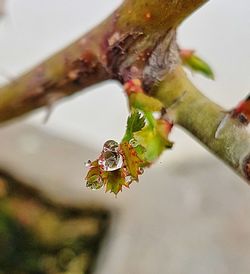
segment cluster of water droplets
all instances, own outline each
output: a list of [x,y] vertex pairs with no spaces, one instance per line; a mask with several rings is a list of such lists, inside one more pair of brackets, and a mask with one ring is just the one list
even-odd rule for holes
[[[116,141],[112,140],[110,140],[106,142],[105,143],[102,150],[101,155],[98,160],[98,163],[102,171],[107,171],[109,172],[114,171],[120,169],[123,165],[123,158],[121,154],[119,152],[119,145]],[[101,176],[97,174],[98,175],[94,175],[89,178],[88,179],[86,185],[87,187],[93,190],[97,190],[103,187],[104,186],[104,182]],[[89,160],[85,165],[86,167],[91,168],[92,162]]]
[[[108,140],[103,146],[103,148],[100,156],[98,160],[98,164],[100,168],[101,171],[108,172],[119,170],[124,164],[123,156],[121,154],[119,150],[119,145],[116,141],[112,140]],[[93,190],[97,190],[103,187],[104,186],[104,182],[100,174],[96,174],[88,178],[86,185],[89,188]],[[135,179],[135,178],[128,174],[125,178],[126,183],[129,185],[136,180]],[[135,139],[134,138],[129,141],[130,145],[135,148],[139,145],[139,142]],[[89,160],[85,165],[87,166],[85,167],[91,168],[92,162]],[[140,175],[144,173],[144,169],[140,168],[138,173]]]
[[116,141],[112,140],[108,140],[110,141],[105,142],[101,155],[98,161],[98,163],[103,171],[114,171],[120,169],[123,165],[123,158],[121,154],[119,152],[119,145]]
[[87,160],[89,161],[85,162],[85,166],[86,168],[90,168],[92,163],[91,160]]

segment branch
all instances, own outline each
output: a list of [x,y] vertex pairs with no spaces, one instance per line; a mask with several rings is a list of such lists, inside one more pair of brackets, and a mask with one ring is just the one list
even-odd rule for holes
[[50,106],[56,101],[64,97],[69,96],[87,87],[110,78],[103,66],[100,62],[96,48],[96,43],[92,44],[91,40],[87,34],[84,38],[79,40],[67,48],[56,54],[46,61],[36,67],[26,74],[17,79],[13,80],[10,84],[0,88],[0,123],[4,122],[27,113],[40,107],[45,106]]
[[[219,138],[215,139],[215,132],[223,116],[223,109],[212,102],[200,93],[190,82],[178,64],[178,50],[175,38],[176,28],[185,18],[207,1],[201,0],[125,0],[123,4],[109,17],[101,24],[68,47],[50,58],[26,74],[0,89],[0,123],[4,122],[27,113],[37,108],[49,105],[62,98],[73,94],[91,85],[110,79],[116,79],[122,83],[135,78],[140,79],[146,91],[160,99],[167,107],[174,108],[177,123],[188,130],[214,153],[235,169],[245,179],[250,180],[250,137],[245,128],[234,119],[229,120]],[[174,103],[178,98],[182,98],[178,104]]]
[[202,94],[199,91],[190,81],[181,67],[177,67],[174,71],[166,76],[166,77],[155,90],[155,96],[163,102],[166,107],[172,109],[174,113],[176,123],[183,127],[195,137],[212,152],[229,165],[246,180],[250,183],[250,135],[245,126],[240,123],[237,119],[229,119],[219,136],[215,139],[215,134],[221,121],[225,115],[225,110],[211,101]]
[[[27,73],[6,86],[0,88],[0,123],[7,121],[13,118],[18,117],[43,106],[49,106],[59,99],[73,94],[91,85],[101,82],[105,80],[114,78],[122,81],[126,80],[124,76],[126,68],[129,62],[131,67],[143,50],[149,52],[155,47],[156,43],[162,39],[170,29],[175,28],[181,21],[207,1],[205,0],[170,0],[166,1],[154,0],[126,0],[121,7],[117,10],[101,24],[69,46],[53,56]],[[131,51],[139,53],[133,55]],[[140,67],[144,66],[142,61]]]

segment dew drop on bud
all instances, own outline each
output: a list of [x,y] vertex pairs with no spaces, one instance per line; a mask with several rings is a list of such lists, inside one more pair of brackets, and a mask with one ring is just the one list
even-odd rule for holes
[[86,186],[92,190],[97,190],[101,188],[101,186],[102,188],[104,184],[102,179],[99,175],[95,175],[93,176],[87,180]]
[[139,145],[139,142],[135,139],[134,138],[130,140],[129,143],[131,146],[136,147]]
[[108,151],[113,152],[118,152],[119,146],[119,145],[116,141],[112,140],[107,140],[109,141],[106,141],[103,147],[103,151],[106,152]]
[[139,170],[139,174],[142,175],[144,173],[144,169],[140,167]]
[[122,156],[118,153],[113,152],[109,151],[105,151],[107,152],[103,152],[101,156],[98,161],[98,163],[103,171],[114,171],[120,169],[123,165],[123,160]]
[[134,181],[133,177],[129,175],[130,176],[126,176],[125,179],[126,183],[129,185]]
[[89,168],[90,167],[92,163],[91,160],[87,160],[89,161],[85,162],[85,167]]

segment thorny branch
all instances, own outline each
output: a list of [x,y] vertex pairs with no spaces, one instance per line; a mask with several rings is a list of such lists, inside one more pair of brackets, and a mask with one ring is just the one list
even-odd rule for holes
[[[176,29],[183,20],[207,1],[203,0],[125,0],[121,6],[101,24],[69,46],[53,56],[26,74],[0,89],[0,122],[2,123],[25,114],[37,108],[50,105],[55,101],[80,91],[86,87],[110,79],[115,79],[124,84],[132,79],[139,79],[147,93],[160,99],[168,109],[179,97],[183,97],[180,103],[174,107],[175,122],[189,131],[213,152],[237,171],[244,178],[250,182],[250,136],[245,127],[236,119],[229,119],[220,137],[215,139],[215,131],[224,115],[224,110],[210,101],[197,90],[190,82],[180,66],[178,47],[176,41]],[[185,91],[186,95],[182,96]]]

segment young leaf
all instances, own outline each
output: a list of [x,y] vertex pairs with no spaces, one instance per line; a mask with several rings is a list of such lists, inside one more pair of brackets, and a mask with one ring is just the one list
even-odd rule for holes
[[131,115],[128,117],[127,122],[127,126],[125,135],[123,139],[123,141],[127,141],[128,142],[133,138],[133,134],[136,132],[140,131],[141,129],[145,127],[146,122],[144,116],[137,110],[132,110]]
[[142,146],[146,148],[146,150],[144,154],[144,160],[149,163],[152,163],[159,158],[159,157],[165,149],[168,149],[172,147],[173,143],[168,140],[168,135],[171,130],[171,128],[167,122],[163,120],[158,120],[154,129],[148,126],[143,129],[142,131],[135,133],[135,137],[139,142]]
[[137,110],[136,110],[132,112],[127,121],[127,130],[131,132],[132,133],[139,131],[145,126],[145,119],[143,115]]
[[92,162],[91,165],[90,170],[89,170],[87,175],[85,179],[86,181],[86,186],[93,190],[94,189],[96,190],[101,188],[104,184],[103,178],[102,177],[102,173],[99,166],[97,159],[96,161]]
[[123,186],[128,187],[128,185],[126,182],[125,177],[122,173],[122,170],[120,169],[112,172],[106,172],[106,178],[103,180],[105,180],[106,188],[106,192],[110,192],[115,194],[116,195],[121,191]]
[[194,54],[194,51],[190,50],[181,50],[180,55],[184,66],[188,67],[190,69],[195,72],[198,72],[211,79],[214,80],[215,76],[213,71],[209,64],[202,59],[198,56]]
[[133,147],[132,145],[131,145],[127,142],[123,142],[120,146],[123,157],[125,161],[125,165],[127,170],[127,174],[132,177],[133,180],[138,181],[138,177],[140,174],[140,167],[141,167],[143,163],[141,159],[138,156],[136,151]]

